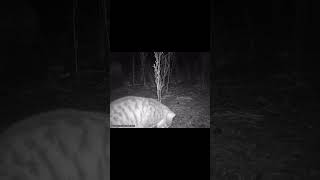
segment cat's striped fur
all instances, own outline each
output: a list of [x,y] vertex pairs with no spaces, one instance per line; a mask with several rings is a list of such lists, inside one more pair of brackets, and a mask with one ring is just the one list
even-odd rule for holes
[[125,127],[146,128],[150,128],[155,127],[162,128],[166,128],[170,126],[175,115],[168,107],[162,104],[158,101],[154,99],[141,97],[131,96],[127,96],[113,101],[110,105],[110,128],[117,127]]
[[3,180],[110,180],[110,151],[109,128],[106,122],[107,114],[81,111],[67,109],[38,114],[17,123],[3,133],[0,138],[0,179]]

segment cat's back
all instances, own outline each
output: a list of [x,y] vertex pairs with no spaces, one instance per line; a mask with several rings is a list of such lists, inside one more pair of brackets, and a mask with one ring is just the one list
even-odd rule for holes
[[109,145],[109,129],[106,122],[106,114],[102,113],[81,111],[70,109],[63,109],[37,114],[16,123],[0,135],[0,179],[26,179],[42,180],[57,179],[109,179]]
[[133,96],[127,96],[115,100],[110,103],[110,121],[111,127],[136,127],[140,128],[149,127],[167,127],[171,125],[172,119],[176,116],[169,108],[158,101],[154,99],[150,98],[141,97]]
[[140,97],[136,96],[127,96],[123,97],[116,99],[110,103],[110,106],[113,107],[117,105],[125,103],[130,103],[128,102],[136,104],[137,103],[142,103],[150,100],[151,98]]

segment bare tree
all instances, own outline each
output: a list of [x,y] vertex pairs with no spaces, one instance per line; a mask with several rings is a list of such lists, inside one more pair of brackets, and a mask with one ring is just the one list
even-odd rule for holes
[[162,89],[166,84],[168,90],[169,80],[169,76],[172,71],[171,70],[171,61],[173,54],[174,53],[170,53],[170,52],[166,54],[163,52],[154,52],[154,53],[155,59],[156,57],[155,64],[153,65],[155,76],[155,81],[157,89],[157,93],[158,101],[162,102],[161,101],[161,95]]
[[201,72],[201,77],[200,75],[201,83],[201,87],[203,88],[207,88],[209,87],[210,79],[210,53],[208,52],[202,52],[204,53],[200,53]]
[[134,55],[130,56],[132,57],[132,85],[135,85],[135,59]]
[[73,0],[73,37],[74,49],[75,65],[75,70],[77,74],[78,72],[78,39],[77,34],[78,18],[78,0]]
[[165,57],[165,69],[168,69],[168,72],[166,76],[167,77],[166,82],[166,92],[168,93],[169,86],[170,80],[170,76],[172,73],[172,63],[174,60],[174,52],[169,52],[167,55],[166,59]]
[[146,61],[147,53],[143,52],[140,52],[140,56],[141,68],[141,74],[140,78],[143,82],[143,85],[146,86],[146,78],[145,73]]

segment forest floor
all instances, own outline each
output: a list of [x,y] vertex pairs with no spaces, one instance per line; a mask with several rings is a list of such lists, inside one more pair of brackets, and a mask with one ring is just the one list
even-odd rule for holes
[[288,79],[279,76],[263,81],[258,82],[249,80],[233,81],[221,81],[217,83],[214,94],[213,127],[210,134],[211,164],[211,179],[218,180],[280,180],[320,179],[320,170],[319,166],[320,154],[319,130],[320,126],[320,111],[316,93],[312,88],[302,84],[298,85],[288,81]]
[[[176,114],[174,119],[170,128],[210,128],[210,92],[208,88],[202,88],[196,85],[184,84],[185,85],[174,86],[170,87],[168,92],[164,91],[162,97],[162,103],[165,105]],[[157,99],[156,87],[147,87],[140,85],[133,86],[127,87],[122,87],[115,90],[111,91],[111,95],[110,99],[111,101],[121,97],[128,96],[135,96],[152,98]]]

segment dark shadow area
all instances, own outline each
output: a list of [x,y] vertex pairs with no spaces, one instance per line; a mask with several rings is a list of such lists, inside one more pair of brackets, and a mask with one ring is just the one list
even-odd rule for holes
[[319,85],[318,80],[319,72],[315,66],[319,56],[317,43],[319,39],[318,33],[314,31],[315,25],[311,23],[311,19],[319,16],[311,5],[306,2],[294,1],[290,2],[274,1],[268,5],[256,3],[250,4],[237,2],[231,7],[223,3],[216,3],[214,32],[215,36],[214,62],[215,62],[213,93],[214,99],[211,135],[211,178],[216,180],[265,179],[320,179],[320,170],[317,162],[320,157],[318,150],[319,146],[318,140],[320,124],[318,120],[320,116],[319,96]]
[[16,2],[1,2],[0,48],[2,53],[0,54],[1,64],[0,70],[1,84],[1,130],[16,121],[32,114],[53,109],[64,108],[70,108],[99,111],[104,113],[107,105],[107,82],[106,71],[107,67],[106,54],[106,34],[104,8],[100,1],[84,2],[74,5],[75,1],[58,1],[48,6],[47,2],[34,0],[27,1],[23,0]]

